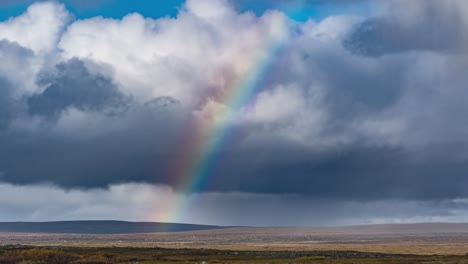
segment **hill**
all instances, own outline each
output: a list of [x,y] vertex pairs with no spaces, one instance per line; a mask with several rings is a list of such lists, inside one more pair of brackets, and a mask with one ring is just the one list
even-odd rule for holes
[[68,234],[119,234],[142,233],[169,232],[194,231],[218,229],[223,227],[218,226],[187,224],[169,223],[147,222],[106,221],[58,221],[56,222],[0,222],[0,232],[11,233],[45,233]]

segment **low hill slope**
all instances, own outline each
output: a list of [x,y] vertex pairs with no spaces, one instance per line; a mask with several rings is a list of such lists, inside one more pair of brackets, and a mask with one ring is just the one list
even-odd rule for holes
[[147,222],[136,222],[114,221],[61,221],[59,222],[0,222],[0,232],[15,233],[46,233],[69,234],[119,234],[142,233],[167,232],[193,231],[218,229],[223,227],[217,226],[186,224],[169,223]]

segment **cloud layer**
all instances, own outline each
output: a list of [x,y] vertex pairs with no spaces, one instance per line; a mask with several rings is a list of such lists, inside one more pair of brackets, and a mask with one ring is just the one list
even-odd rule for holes
[[[214,176],[205,190],[218,193],[237,192],[267,195],[288,194],[319,200],[374,202],[396,199],[435,203],[441,201],[467,198],[468,144],[468,92],[466,88],[468,5],[465,1],[394,1],[382,3],[382,11],[372,17],[334,16],[318,21],[296,22],[280,11],[269,11],[259,17],[251,12],[240,13],[226,1],[188,0],[175,18],[145,18],[138,14],[130,14],[121,19],[96,18],[77,20],[61,5],[53,2],[34,3],[24,14],[0,23],[0,180],[9,184],[26,184],[49,183],[68,189],[105,187],[123,183],[163,184],[174,187],[168,164],[185,157],[183,152],[177,152],[188,125],[213,121],[219,110],[231,107],[223,96],[236,81],[249,74],[262,55],[272,58],[251,101],[240,109],[234,128],[236,132],[234,143],[227,146],[218,173]],[[279,52],[269,53],[268,48],[278,40]],[[5,189],[23,188],[4,184]]]
[[290,195],[274,195],[239,193],[206,193],[191,195],[180,194],[165,186],[158,186],[146,184],[124,184],[112,185],[106,190],[100,189],[78,190],[66,191],[56,187],[47,185],[19,186],[7,184],[0,184],[0,221],[38,221],[83,220],[107,220],[111,215],[112,219],[131,221],[174,221],[172,204],[176,201],[190,201],[191,206],[178,217],[177,221],[187,223],[212,224],[234,226],[238,225],[255,226],[320,226],[366,224],[437,222],[464,222],[468,216],[466,209],[468,203],[466,199],[445,200],[436,202],[418,201],[408,201],[395,199],[363,202],[310,199],[304,196]]

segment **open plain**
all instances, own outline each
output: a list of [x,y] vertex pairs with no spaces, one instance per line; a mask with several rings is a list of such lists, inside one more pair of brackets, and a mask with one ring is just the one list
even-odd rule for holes
[[[468,263],[468,224],[405,224],[401,225],[376,225],[337,227],[245,227],[183,232],[167,232],[153,233],[96,235],[92,234],[52,234],[30,233],[0,233],[3,255],[27,254],[33,250],[46,252],[39,255],[57,251],[72,255],[71,259],[78,260],[77,254],[86,256],[107,255],[121,260],[109,259],[109,263],[135,263],[128,260],[135,260],[142,263],[303,263]],[[80,263],[107,263],[105,262],[76,262]]]

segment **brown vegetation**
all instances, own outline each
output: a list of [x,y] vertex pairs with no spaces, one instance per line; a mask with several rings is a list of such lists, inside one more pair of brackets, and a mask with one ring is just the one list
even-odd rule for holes
[[357,263],[364,264],[381,263],[394,264],[413,263],[440,264],[449,263],[468,264],[468,256],[443,256],[433,255],[429,256],[371,253],[348,251],[235,251],[200,249],[175,249],[153,248],[128,248],[124,247],[118,248],[109,247],[105,248],[57,247],[30,247],[17,245],[0,247],[0,264],[41,264],[45,263],[56,264],[97,264],[126,263],[155,264],[184,263],[203,263],[232,264],[255,263],[261,264],[272,263],[292,263],[303,264],[310,263],[333,264],[346,264]]

